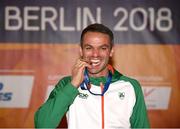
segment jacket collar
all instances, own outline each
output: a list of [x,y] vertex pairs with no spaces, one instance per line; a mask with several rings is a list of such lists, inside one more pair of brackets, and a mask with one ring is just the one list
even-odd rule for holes
[[[90,77],[90,82],[91,84],[99,86],[101,82],[104,84],[106,83],[107,77],[103,77],[105,76],[101,77]],[[118,81],[122,75],[122,74],[117,71],[117,70],[113,68],[113,72],[112,75],[113,73],[111,83]]]

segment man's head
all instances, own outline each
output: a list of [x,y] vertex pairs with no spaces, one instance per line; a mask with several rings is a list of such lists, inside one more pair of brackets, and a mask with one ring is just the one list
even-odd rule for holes
[[112,31],[107,27],[102,24],[94,23],[96,24],[92,24],[88,26],[82,31],[81,36],[80,42],[81,40],[80,44],[82,48],[83,44],[83,40],[84,36],[87,32],[96,32],[103,33],[108,35],[110,40],[110,44],[111,48],[113,47],[114,43],[114,36]]
[[112,31],[105,26],[101,24],[94,24],[90,25],[86,28],[83,31],[81,37],[81,42],[80,53],[83,59],[93,66],[90,68],[88,68],[88,70],[91,76],[97,76],[95,77],[102,76],[106,76],[108,71],[108,67],[109,59],[112,55],[113,53],[113,35]]

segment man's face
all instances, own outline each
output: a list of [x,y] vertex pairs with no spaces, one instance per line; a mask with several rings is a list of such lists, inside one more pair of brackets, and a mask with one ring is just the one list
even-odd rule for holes
[[80,53],[83,58],[84,59],[93,67],[89,68],[88,69],[89,73],[93,76],[106,76],[108,70],[107,65],[108,65],[109,59],[112,56],[113,52],[113,47],[111,50],[110,40],[109,36],[106,34],[105,34],[98,32],[86,32],[83,38],[82,44],[82,48],[80,49]]

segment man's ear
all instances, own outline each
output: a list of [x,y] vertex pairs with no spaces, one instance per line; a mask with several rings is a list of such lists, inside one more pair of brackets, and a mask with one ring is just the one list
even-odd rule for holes
[[114,47],[112,47],[112,49],[110,51],[110,57],[112,57],[114,52]]
[[81,51],[83,51],[81,46],[79,46],[79,51],[81,58],[83,56],[83,52]]

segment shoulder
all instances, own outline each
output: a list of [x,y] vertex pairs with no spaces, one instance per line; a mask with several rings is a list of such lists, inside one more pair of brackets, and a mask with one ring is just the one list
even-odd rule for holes
[[139,82],[135,79],[124,75],[119,72],[120,71],[115,70],[112,81],[114,82],[118,81],[122,81],[127,82],[132,86],[136,94],[136,95],[142,92],[141,86]]
[[71,80],[71,76],[66,76],[64,77],[58,81],[58,82],[55,86],[55,87],[51,93],[49,98],[52,98],[53,97],[67,85]]
[[71,81],[71,76],[66,76],[61,79],[59,81],[56,86],[63,85],[65,85]]
[[140,84],[136,79],[123,75],[120,77],[120,80],[123,80],[129,82],[135,87],[139,87],[140,85]]
[[123,75],[120,77],[120,80],[122,80],[130,83],[133,87],[136,95],[138,94],[142,94],[142,88],[140,84],[136,79]]
[[135,79],[124,75],[119,72],[120,71],[115,70],[114,75],[113,73],[113,78],[115,81],[119,81],[119,80],[131,83],[133,86],[138,87],[140,86],[139,82]]

